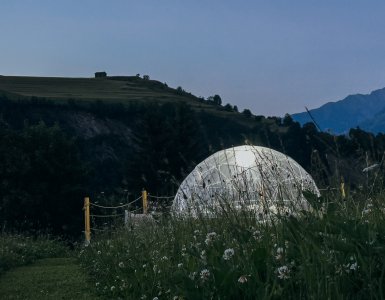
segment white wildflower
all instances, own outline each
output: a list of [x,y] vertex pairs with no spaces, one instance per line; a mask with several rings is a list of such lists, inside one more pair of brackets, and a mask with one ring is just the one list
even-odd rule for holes
[[355,271],[358,269],[358,265],[356,261],[355,263],[350,264],[350,270]]
[[115,290],[115,286],[111,286],[110,290],[113,291]]
[[208,280],[208,279],[210,275],[210,271],[207,269],[203,269],[200,273],[200,277],[203,281]]
[[289,279],[290,277],[290,269],[286,266],[282,266],[278,268],[277,267],[278,278],[281,279],[286,280],[284,279]]
[[181,251],[181,253],[182,257],[186,256],[186,250],[187,250],[185,245],[183,245]]
[[253,236],[256,241],[261,241],[262,236],[260,231],[258,230],[257,230],[253,232]]
[[197,272],[194,272],[189,274],[189,278],[192,280],[194,280],[197,274]]
[[101,253],[100,249],[98,252],[97,250],[97,254],[100,255]]
[[165,261],[169,259],[168,258],[167,256],[163,256],[161,259],[161,261]]
[[275,259],[278,260],[282,259],[284,251],[285,250],[281,247],[278,247],[276,250],[276,252]]
[[124,268],[124,263],[122,262],[120,262],[118,266],[121,268]]
[[248,280],[246,275],[243,275],[239,277],[238,282],[242,284],[247,282]]
[[206,255],[206,251],[204,250],[202,250],[200,256],[202,260],[206,261],[207,257]]
[[182,268],[183,266],[182,262],[181,264],[180,262],[177,266],[179,267],[177,268]]
[[344,265],[345,271],[347,273],[349,273],[353,271],[356,271],[359,267],[357,263],[358,262],[353,262],[355,263],[349,263]]
[[217,235],[215,232],[211,232],[207,234],[206,237],[205,241],[206,245],[208,245],[212,244],[215,239]]
[[234,253],[234,249],[230,248],[228,250],[227,248],[224,252],[223,257],[224,260],[230,260],[233,256],[235,252]]
[[158,297],[154,297],[153,300],[159,300],[159,298]]

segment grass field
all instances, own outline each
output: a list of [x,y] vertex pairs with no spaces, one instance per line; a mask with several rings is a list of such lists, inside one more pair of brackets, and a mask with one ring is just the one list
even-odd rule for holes
[[3,270],[0,279],[0,291],[1,299],[217,299],[385,299],[385,215],[384,192],[369,195],[366,191],[350,195],[344,200],[336,194],[328,194],[320,198],[306,194],[314,210],[294,215],[275,215],[267,222],[261,222],[249,211],[224,210],[215,218],[200,217],[196,218],[176,218],[164,215],[155,222],[138,223],[134,226],[118,228],[92,237],[90,245],[70,252],[62,243],[45,237],[31,238],[20,235],[1,234],[0,260]]
[[31,265],[17,268],[10,271],[0,278],[0,291],[1,299],[29,299],[33,300],[44,299],[98,299],[98,296],[94,293],[94,289],[89,285],[87,277],[81,269],[74,258],[46,258],[37,261]]
[[84,269],[90,274],[99,293],[110,299],[206,299],[383,299],[385,294],[385,208],[382,194],[370,198],[361,193],[344,201],[335,194],[318,199],[309,195],[314,212],[304,212],[297,216],[277,216],[269,222],[263,224],[246,212],[227,212],[218,218],[179,219],[167,218],[159,220],[156,224],[146,223],[130,229],[123,229],[94,237],[90,246],[80,251],[80,258]]

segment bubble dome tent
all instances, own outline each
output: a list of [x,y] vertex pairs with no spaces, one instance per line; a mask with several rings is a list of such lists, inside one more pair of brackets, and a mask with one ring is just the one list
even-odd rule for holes
[[266,147],[244,145],[223,150],[212,155],[197,165],[193,171],[187,176],[180,186],[172,204],[172,212],[176,214],[184,214],[195,215],[199,213],[212,214],[225,207],[231,207],[236,209],[245,208],[253,211],[261,218],[282,212],[293,214],[301,210],[309,210],[310,206],[302,192],[306,190],[319,195],[318,189],[312,178],[296,161],[284,154]]

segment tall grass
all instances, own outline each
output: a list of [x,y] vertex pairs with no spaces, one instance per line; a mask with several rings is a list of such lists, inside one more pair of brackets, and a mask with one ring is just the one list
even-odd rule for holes
[[38,259],[50,257],[62,257],[68,255],[68,249],[65,244],[58,240],[44,235],[36,236],[28,236],[20,234],[16,234],[0,233],[0,275],[11,268],[32,263]]
[[310,194],[305,195],[314,209],[294,215],[277,215],[268,222],[261,222],[248,210],[225,210],[214,218],[201,217],[195,218],[162,218],[156,222],[145,222],[95,237],[89,246],[81,250],[79,255],[82,266],[91,274],[97,291],[109,298],[142,299],[276,299],[287,298],[294,299],[385,298],[385,205],[381,194],[369,198],[362,193],[344,201],[335,195],[331,194],[318,198]]

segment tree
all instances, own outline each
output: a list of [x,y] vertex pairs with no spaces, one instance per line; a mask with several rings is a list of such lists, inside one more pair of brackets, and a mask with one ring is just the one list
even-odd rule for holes
[[220,96],[216,94],[215,96],[214,94],[213,100],[216,105],[221,105],[222,103],[221,97]]
[[291,126],[294,122],[291,116],[291,115],[286,113],[283,119],[282,124],[285,126]]
[[211,96],[210,95],[207,99],[207,101],[212,102],[213,102],[213,104],[217,105],[221,105],[222,103],[221,97],[220,96],[216,94],[217,95]]
[[247,117],[251,117],[252,115],[251,111],[248,109],[244,109],[242,113],[243,115]]
[[12,228],[26,230],[49,230],[54,233],[69,236],[79,234],[82,221],[81,211],[82,207],[82,199],[85,195],[84,189],[86,170],[78,155],[78,151],[74,140],[67,137],[58,126],[48,127],[43,123],[26,127],[21,131],[9,130],[2,130],[0,137],[0,222]]
[[233,111],[233,107],[229,104],[226,104],[224,107],[225,110],[231,112]]

